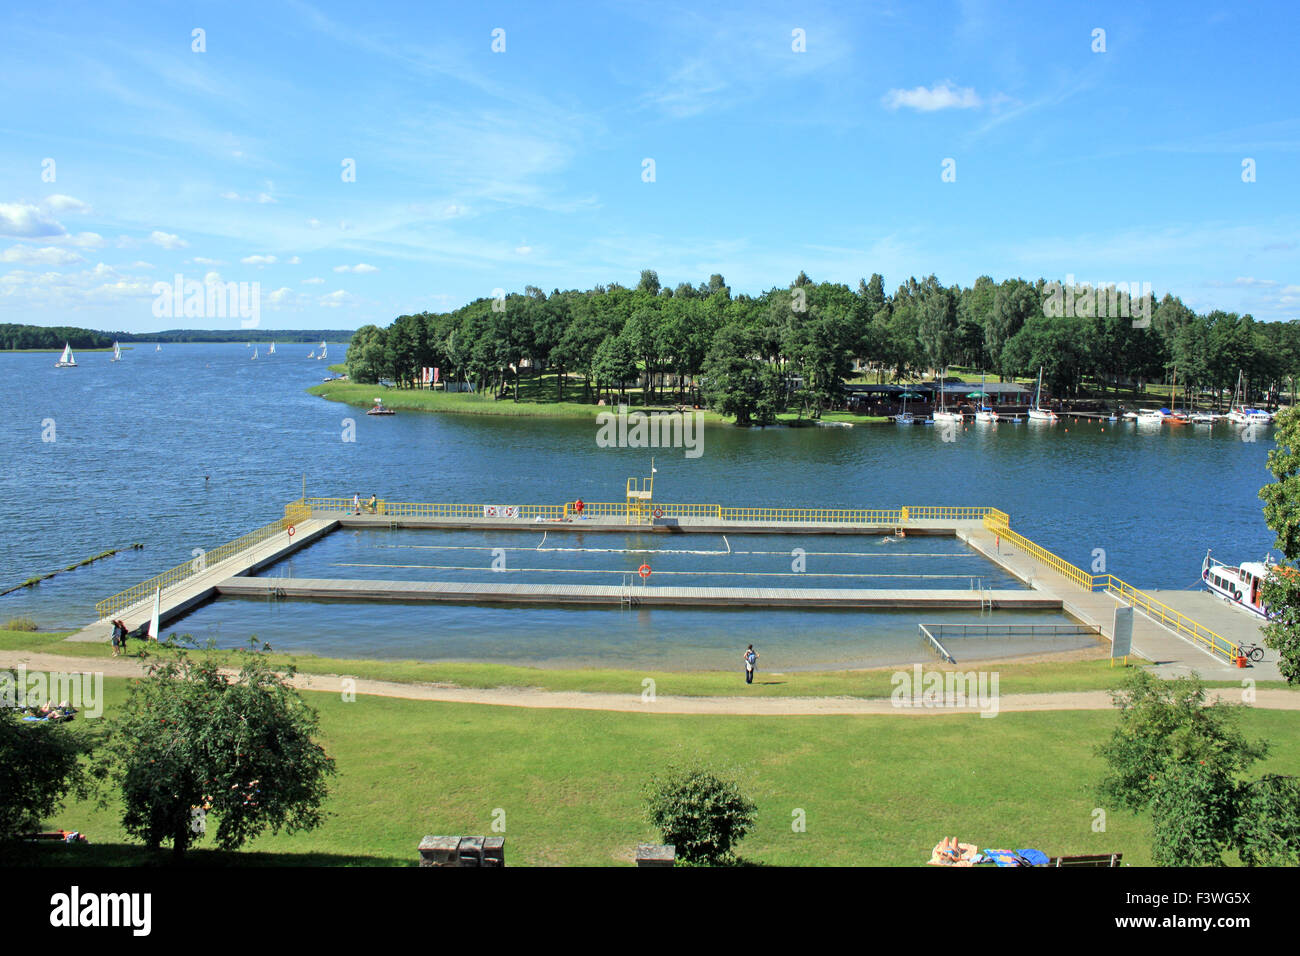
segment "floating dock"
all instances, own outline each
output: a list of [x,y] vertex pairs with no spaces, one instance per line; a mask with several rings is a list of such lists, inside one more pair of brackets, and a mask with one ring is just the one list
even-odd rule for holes
[[[872,509],[734,508],[719,505],[654,503],[651,479],[631,479],[625,502],[546,505],[463,505],[384,502],[358,513],[349,498],[304,498],[286,505],[284,518],[97,604],[100,619],[71,640],[106,641],[114,618],[134,629],[151,618],[155,593],[160,596],[160,621],[164,625],[201,603],[221,595],[291,600],[390,601],[411,603],[901,609],[943,608],[1059,610],[1110,640],[1117,606],[1135,607],[1133,649],[1167,674],[1196,672],[1215,679],[1279,679],[1275,656],[1244,671],[1233,666],[1239,642],[1260,642],[1260,622],[1214,604],[1210,596],[1193,592],[1145,592],[1111,575],[1090,575],[1011,530],[1007,513],[990,507],[930,506]],[[1027,585],[1027,590],[768,588],[625,586],[322,579],[262,578],[251,576],[336,529],[353,527],[659,534],[952,535]]]

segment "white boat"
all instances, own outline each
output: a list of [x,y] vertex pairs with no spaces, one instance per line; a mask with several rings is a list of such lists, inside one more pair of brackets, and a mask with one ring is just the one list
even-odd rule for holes
[[113,344],[113,355],[112,362],[121,362],[121,352],[119,343],[116,340]]
[[1239,376],[1230,405],[1230,409],[1226,417],[1229,422],[1239,425],[1252,425],[1267,424],[1272,421],[1272,415],[1266,411],[1249,407],[1244,405],[1245,393],[1243,382],[1243,373],[1239,370]]
[[1274,565],[1268,558],[1263,562],[1243,562],[1238,566],[1229,566],[1211,556],[1208,549],[1202,568],[1202,580],[1210,591],[1222,597],[1232,605],[1262,618],[1268,617],[1260,595],[1260,585]]
[[1137,412],[1129,411],[1125,411],[1122,416],[1125,420],[1130,421],[1136,420],[1139,416]]
[[315,350],[313,349],[309,354],[309,359],[315,359]]
[[1137,424],[1162,424],[1167,416],[1164,410],[1160,409],[1144,409],[1136,415]]
[[[997,423],[999,419],[997,413],[989,406],[985,404],[981,404],[974,417],[976,422],[993,423]],[[982,402],[987,399],[987,395],[984,391],[984,385],[985,377],[982,372],[980,383],[980,394]]]
[[1058,421],[1058,416],[1050,410],[1040,408],[1042,376],[1042,366],[1040,368],[1034,401],[1027,413],[1028,419],[1032,421],[1042,421],[1053,422]]
[[251,360],[257,360],[258,356],[258,350],[255,346],[254,350],[254,354],[251,358]]
[[317,360],[322,360],[327,358],[327,346],[325,342],[321,342],[321,353],[317,356]]
[[160,352],[162,351],[161,346],[161,344],[156,344],[155,352]]
[[268,355],[273,355],[275,352],[275,344],[273,341],[270,345],[268,352]]
[[70,344],[65,342],[65,348],[60,359],[56,364],[55,368],[63,368],[78,367],[70,347]]
[[959,424],[963,422],[964,417],[961,412],[947,410],[946,405],[946,387],[947,368],[940,377],[939,391],[940,399],[939,407],[933,411],[932,417],[935,424],[948,423]]

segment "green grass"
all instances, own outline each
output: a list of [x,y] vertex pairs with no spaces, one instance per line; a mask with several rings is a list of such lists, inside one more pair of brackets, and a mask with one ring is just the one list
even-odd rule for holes
[[[307,390],[310,394],[330,400],[367,408],[373,406],[375,397],[382,397],[384,406],[397,410],[519,417],[593,418],[601,412],[617,411],[616,406],[600,406],[588,403],[548,401],[539,398],[529,400],[521,390],[521,400],[516,402],[508,396],[496,401],[491,394],[475,393],[446,393],[437,391],[389,388],[345,382],[315,385]],[[712,411],[703,411],[704,421],[727,422],[724,416]],[[637,405],[635,409],[643,411],[672,411],[672,405],[657,405],[647,408]],[[570,393],[579,393],[579,389],[571,388]]]
[[[952,835],[984,847],[1035,847],[1051,854],[1121,851],[1134,866],[1151,862],[1147,820],[1113,809],[1102,833],[1093,832],[1094,786],[1103,768],[1091,750],[1114,727],[1114,712],[1004,713],[993,719],[959,715],[936,717],[743,717],[655,715],[514,708],[359,697],[351,704],[330,693],[306,692],[303,697],[322,714],[322,741],[337,762],[327,824],[310,834],[265,836],[248,845],[249,855],[197,855],[194,862],[412,864],[423,834],[490,835],[494,811],[505,811],[507,865],[605,865],[628,863],[637,842],[658,840],[644,819],[640,789],[649,776],[669,764],[697,758],[733,773],[759,808],[756,827],[739,848],[746,861],[777,865],[921,865],[939,838]],[[47,824],[87,833],[92,847],[47,847],[33,853],[40,862],[137,865],[154,860],[124,836],[117,807],[74,801]],[[1300,772],[1300,740],[1290,713],[1249,710],[1241,721],[1246,733],[1271,741],[1271,755],[1255,772]],[[125,699],[125,681],[109,679],[105,686],[108,715]],[[792,812],[806,813],[806,833],[791,830]]]
[[[307,654],[270,653],[274,666],[293,665],[304,674],[335,674],[382,681],[452,685],[469,688],[535,688],[549,691],[642,694],[644,679],[654,679],[656,694],[667,696],[826,697],[889,698],[894,686],[890,679],[900,668],[780,673],[760,669],[754,685],[744,685],[740,671],[666,671],[596,668],[552,669],[479,662],[431,662],[328,658]],[[1068,692],[1107,689],[1121,672],[1103,659],[1065,662],[1046,661],[985,665],[982,669],[998,671],[1000,694]],[[28,649],[72,657],[110,658],[110,644],[65,641],[68,632],[56,634],[0,631],[0,650]],[[217,651],[215,656],[233,666],[237,661],[237,652]],[[1282,681],[1256,682],[1259,688],[1286,688]],[[1237,681],[1206,682],[1208,686],[1239,688]],[[135,655],[146,646],[134,640],[127,647]],[[931,663],[927,668],[968,670],[963,664],[953,668]],[[166,648],[149,647],[150,653],[167,654]]]

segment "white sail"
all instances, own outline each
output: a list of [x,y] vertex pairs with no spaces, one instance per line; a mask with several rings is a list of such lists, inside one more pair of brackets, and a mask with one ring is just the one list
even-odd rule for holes
[[275,353],[275,344],[273,341],[270,345],[268,352],[268,356]]
[[161,352],[161,344],[156,344],[155,352]]
[[157,641],[159,637],[160,602],[161,588],[156,589],[155,600],[150,623],[149,634],[150,639]]
[[116,340],[113,344],[113,357],[112,361],[116,362],[121,360],[121,352],[119,343]]
[[258,350],[255,346],[254,351],[254,355],[252,356],[252,360],[256,360],[258,357]]
[[69,343],[65,343],[65,348],[60,359],[56,364],[56,367],[76,367],[76,362]]

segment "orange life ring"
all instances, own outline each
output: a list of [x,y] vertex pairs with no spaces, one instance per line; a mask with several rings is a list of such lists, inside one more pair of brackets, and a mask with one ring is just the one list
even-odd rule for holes
[[294,526],[290,526],[287,528],[287,532],[290,537],[294,536],[295,530]]
[[642,564],[638,570],[639,575],[644,579],[648,578],[651,573],[651,567],[647,564]]
[[664,513],[662,508],[654,508],[653,515],[656,519],[664,517]]

